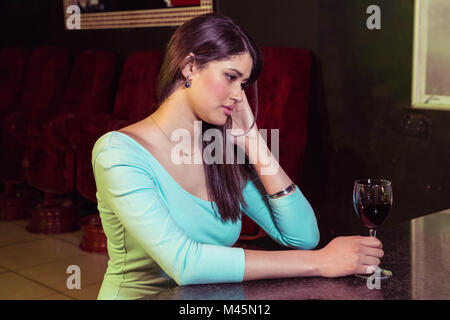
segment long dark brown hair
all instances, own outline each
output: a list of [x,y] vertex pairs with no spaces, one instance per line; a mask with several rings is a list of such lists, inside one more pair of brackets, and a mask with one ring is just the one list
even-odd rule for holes
[[[253,65],[251,73],[247,82],[247,86],[255,83],[262,69],[262,57],[258,47],[243,27],[228,17],[217,13],[211,13],[198,16],[186,22],[175,31],[168,44],[158,79],[157,88],[158,108],[173,91],[186,81],[181,71],[192,60],[186,59],[191,51],[194,55],[196,66],[201,69],[211,62],[229,59],[230,57],[248,52],[252,58]],[[209,199],[215,203],[223,221],[230,220],[234,222],[241,218],[240,204],[247,208],[242,192],[248,180],[257,180],[257,175],[253,167],[246,158],[245,164],[238,164],[236,160],[237,147],[234,146],[235,161],[231,164],[226,164],[226,129],[231,129],[233,120],[229,116],[224,126],[218,126],[202,121],[202,134],[207,130],[213,128],[217,129],[221,132],[223,139],[223,164],[215,163],[209,164],[204,161],[204,167]],[[202,141],[202,152],[207,145],[214,141]]]

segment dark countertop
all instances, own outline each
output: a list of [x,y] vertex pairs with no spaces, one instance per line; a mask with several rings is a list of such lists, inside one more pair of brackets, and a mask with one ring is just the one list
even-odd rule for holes
[[382,279],[380,283],[380,289],[369,289],[365,279],[352,276],[331,279],[318,277],[278,279],[251,281],[235,284],[216,284],[181,286],[164,290],[147,298],[151,300],[222,300],[226,299],[243,300],[294,300],[365,299],[375,300],[386,299],[450,299],[450,209],[405,222],[397,225],[386,227],[381,226],[377,233],[378,238],[383,242],[385,255],[382,259],[380,266],[392,271],[393,275],[390,279]]

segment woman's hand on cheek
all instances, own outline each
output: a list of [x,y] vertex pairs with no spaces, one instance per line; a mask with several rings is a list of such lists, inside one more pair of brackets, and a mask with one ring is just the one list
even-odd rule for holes
[[[246,140],[251,139],[256,139],[259,134],[256,122],[250,130],[249,129],[253,123],[254,119],[254,116],[249,104],[244,90],[242,93],[242,101],[235,104],[235,108],[230,115],[232,119],[232,126],[231,130],[227,130],[228,139],[244,149],[245,147]],[[247,133],[244,135],[242,134]]]

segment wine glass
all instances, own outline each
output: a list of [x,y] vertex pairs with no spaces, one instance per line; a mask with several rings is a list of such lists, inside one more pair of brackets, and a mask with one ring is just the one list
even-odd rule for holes
[[[390,212],[393,200],[392,187],[391,182],[383,179],[361,179],[354,182],[353,197],[353,202],[355,210],[362,222],[369,230],[370,236],[376,237],[376,230],[384,221]],[[392,274],[389,270],[380,269],[380,278],[389,278]],[[370,274],[366,274],[362,275],[358,274],[356,276],[367,278],[371,276]]]

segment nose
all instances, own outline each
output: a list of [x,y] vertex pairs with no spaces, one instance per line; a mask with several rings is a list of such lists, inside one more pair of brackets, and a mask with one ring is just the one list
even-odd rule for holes
[[241,86],[236,86],[233,89],[232,95],[229,97],[236,103],[237,103],[241,102],[243,98],[242,93],[243,90],[242,90]]

